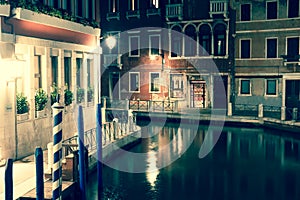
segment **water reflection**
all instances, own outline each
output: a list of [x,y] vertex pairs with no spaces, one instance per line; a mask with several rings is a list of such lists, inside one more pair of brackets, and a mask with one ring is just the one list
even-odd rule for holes
[[[212,143],[214,138],[214,132],[207,132],[207,127],[203,126],[196,129],[189,126],[179,128],[171,124],[163,128],[154,126],[148,127],[143,127],[143,131],[158,131],[159,133],[143,139],[141,144],[133,148],[131,152],[154,152],[168,145],[172,146],[166,151],[161,151],[157,154],[149,154],[145,163],[150,172],[137,174],[121,172],[107,167],[104,168],[104,185],[108,187],[119,188],[124,192],[120,192],[122,199],[220,199],[224,200],[241,199],[286,199],[291,200],[300,198],[300,192],[298,189],[300,185],[300,139],[293,136],[281,136],[287,134],[268,130],[248,128],[224,128],[222,134],[213,150],[204,159],[199,159],[198,154],[206,135]],[[180,158],[165,168],[159,169],[162,163],[175,155],[179,155]],[[194,141],[185,152],[185,147],[188,143],[189,139],[194,137]],[[115,159],[125,159],[121,157]]]

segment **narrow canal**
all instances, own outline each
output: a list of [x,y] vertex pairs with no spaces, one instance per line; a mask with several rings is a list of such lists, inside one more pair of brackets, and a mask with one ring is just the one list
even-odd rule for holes
[[[150,123],[152,124],[142,124],[142,142],[128,151],[139,153],[157,151],[164,146],[171,145],[170,151],[164,151],[158,154],[156,158],[150,157],[144,161],[149,170],[144,173],[132,173],[124,172],[105,166],[103,170],[103,180],[104,188],[103,199],[125,199],[131,200],[136,199],[140,200],[157,199],[218,199],[223,200],[258,199],[287,200],[300,199],[300,140],[293,135],[272,130],[253,128],[244,128],[224,127],[221,135],[215,147],[206,157],[200,159],[198,155],[205,136],[210,133],[207,126],[192,127],[191,125],[183,125],[179,127],[174,124],[166,124],[162,129],[161,124]],[[88,185],[88,199],[97,199],[97,175],[90,177]],[[180,157],[165,168],[157,169],[155,166],[174,155]],[[133,162],[121,154],[112,161],[129,165]],[[184,152],[185,144],[190,147]],[[192,138],[192,144],[188,143]]]

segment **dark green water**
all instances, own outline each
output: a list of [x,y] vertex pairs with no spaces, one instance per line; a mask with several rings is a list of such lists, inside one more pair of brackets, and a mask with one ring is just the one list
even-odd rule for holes
[[[300,199],[300,140],[293,135],[282,132],[277,132],[273,130],[268,130],[252,128],[241,128],[225,127],[216,145],[210,153],[204,158],[200,159],[198,156],[200,148],[207,133],[207,126],[202,126],[195,128],[190,125],[178,127],[172,124],[167,124],[163,128],[159,125],[152,124],[143,127],[142,131],[144,138],[141,143],[129,151],[134,153],[156,151],[166,145],[173,144],[171,151],[161,153],[155,158],[150,158],[144,162],[153,172],[139,173],[129,173],[116,170],[106,166],[103,169],[103,182],[104,186],[103,199],[124,199],[129,200],[136,199],[140,200],[157,199],[199,199],[208,200],[212,199],[229,200],[263,199],[270,200],[289,200]],[[88,189],[88,199],[97,199],[97,176],[95,174],[89,178]],[[162,162],[173,154],[182,156],[170,165],[161,169],[156,169],[157,163]],[[127,159],[124,155],[119,155],[114,162],[122,161],[126,166],[133,162]],[[183,147],[192,136],[193,141],[185,153]]]

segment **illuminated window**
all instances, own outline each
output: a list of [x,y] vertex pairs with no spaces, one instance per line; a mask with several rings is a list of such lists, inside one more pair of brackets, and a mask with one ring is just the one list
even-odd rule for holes
[[39,55],[35,55],[34,58],[34,78],[35,82],[34,83],[35,89],[43,88],[42,87],[42,76],[41,61],[41,56]]
[[119,10],[119,0],[109,0],[109,12],[118,12]]
[[52,80],[52,84],[58,85],[56,84],[58,84],[58,57],[56,56],[52,56],[51,59],[51,66]]
[[151,35],[150,34],[149,39],[150,55],[158,55],[160,50],[160,35]]
[[132,92],[139,92],[140,90],[140,74],[137,72],[130,72],[129,75],[129,91]]
[[219,56],[225,56],[226,54],[226,29],[225,25],[221,24],[218,24],[214,29],[214,55]]
[[159,8],[159,0],[150,0],[150,7],[153,8]]
[[139,0],[129,0],[129,10],[133,10],[132,11],[140,9],[139,8]]
[[160,85],[159,83],[160,73],[153,72],[151,73],[150,74],[150,92],[160,92]]
[[67,89],[70,89],[71,85],[71,57],[65,57],[64,60],[64,72],[65,80],[65,84],[67,87]]
[[204,55],[209,54],[210,56],[211,52],[211,30],[209,26],[207,25],[202,25],[200,28],[200,33],[199,38],[200,46],[201,44],[199,51],[200,49],[200,55]]

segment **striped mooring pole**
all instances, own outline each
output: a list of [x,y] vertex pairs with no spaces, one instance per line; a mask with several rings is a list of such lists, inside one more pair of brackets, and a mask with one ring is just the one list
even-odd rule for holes
[[55,200],[59,199],[60,200],[62,199],[62,128],[63,110],[64,106],[60,106],[58,102],[54,103],[52,107],[53,111],[53,159],[54,157],[53,163],[52,184],[52,199]]

